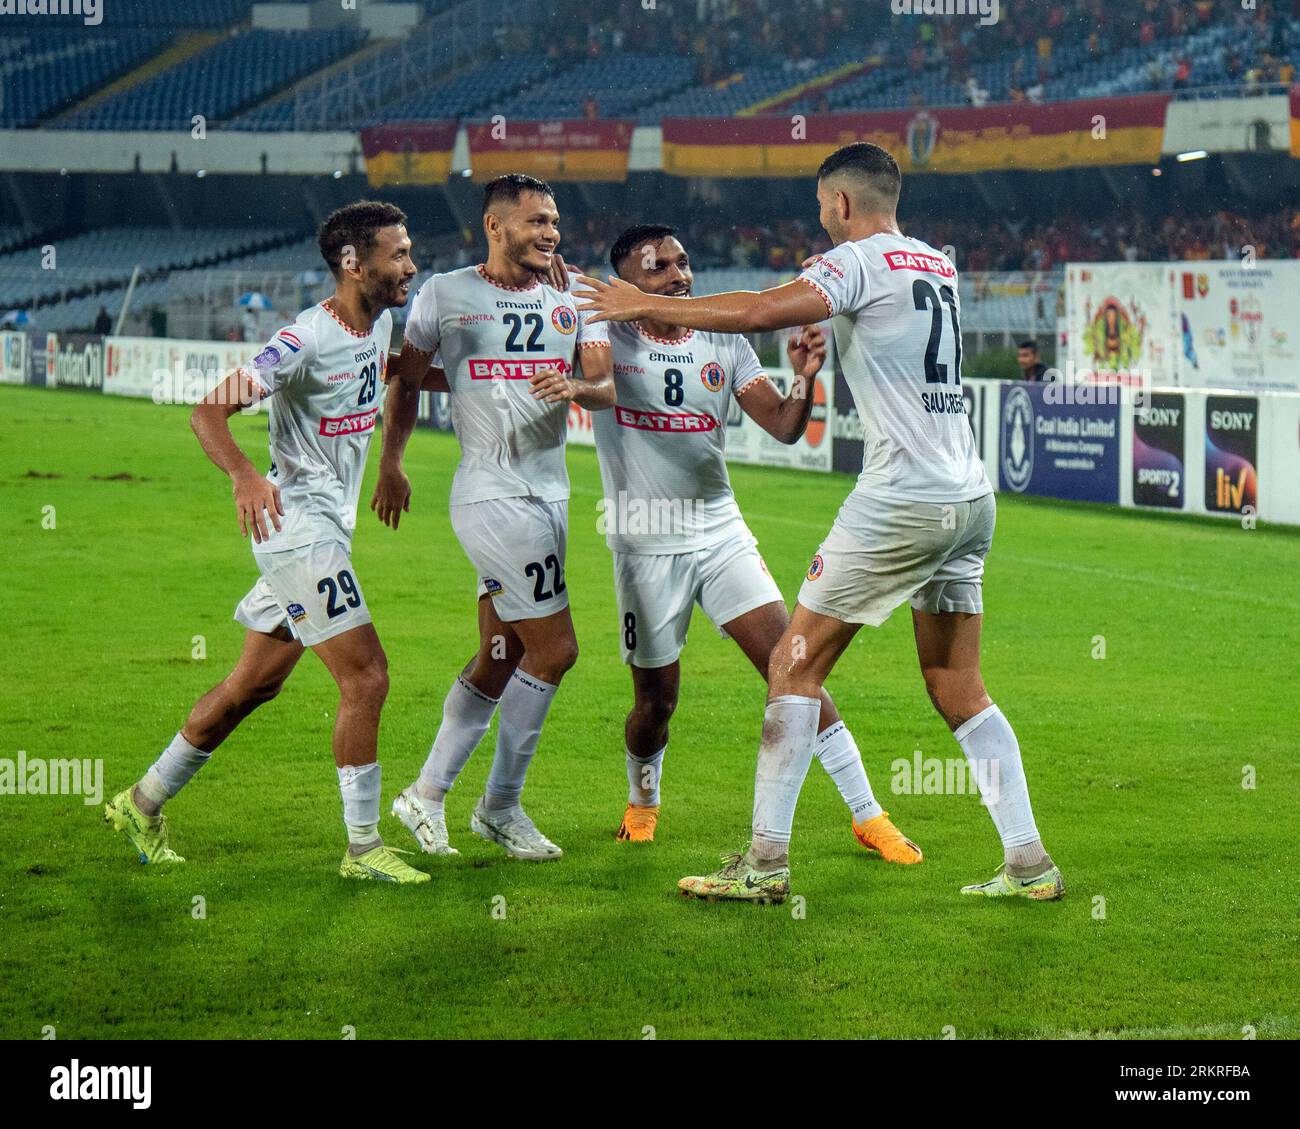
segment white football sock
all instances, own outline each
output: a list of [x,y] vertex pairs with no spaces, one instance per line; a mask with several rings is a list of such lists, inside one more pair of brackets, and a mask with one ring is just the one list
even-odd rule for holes
[[628,802],[641,807],[654,807],[660,805],[660,782],[663,760],[666,750],[666,745],[650,758],[643,759],[635,756],[630,750],[626,750],[626,766],[629,785]]
[[766,859],[778,859],[787,854],[798,796],[812,760],[821,699],[792,695],[770,698],[767,704],[757,765],[753,817],[753,839],[750,850],[751,862],[760,863]]
[[1013,730],[996,705],[991,705],[955,729],[954,735],[967,757],[985,803],[1003,845],[1008,865],[1025,866],[1038,861],[1033,850],[1017,850],[1038,845],[1037,853],[1045,859],[1032,811],[1018,743]]
[[558,687],[545,682],[532,675],[516,669],[502,697],[496,749],[485,791],[486,808],[492,812],[518,806],[529,764],[535,752],[543,724]]
[[378,828],[380,816],[381,772],[378,762],[361,766],[342,766],[337,769],[342,800],[344,821],[347,828],[351,854],[359,854],[379,844]]
[[458,677],[448,693],[444,702],[442,721],[428,756],[415,783],[416,794],[424,801],[443,800],[487,730],[498,702],[479,691],[463,675]]
[[815,755],[831,777],[849,808],[854,823],[860,825],[882,814],[882,808],[875,799],[858,749],[852,735],[841,720],[824,729],[816,738]]
[[178,732],[156,762],[141,779],[137,785],[141,795],[154,806],[154,812],[145,811],[145,815],[155,815],[167,799],[173,798],[210,758],[211,754],[194,746]]

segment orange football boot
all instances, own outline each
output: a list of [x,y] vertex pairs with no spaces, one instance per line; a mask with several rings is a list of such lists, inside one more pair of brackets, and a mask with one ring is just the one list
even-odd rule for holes
[[889,813],[883,812],[864,824],[853,823],[853,831],[856,838],[867,850],[879,853],[885,861],[900,864],[914,864],[922,862],[923,854],[918,845],[904,836],[890,820]]
[[616,834],[616,839],[620,841],[628,841],[649,842],[654,840],[654,833],[659,811],[659,806],[642,807],[629,803],[627,807],[621,824]]

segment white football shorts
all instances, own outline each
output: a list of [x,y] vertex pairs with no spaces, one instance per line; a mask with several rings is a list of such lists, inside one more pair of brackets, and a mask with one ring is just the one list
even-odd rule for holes
[[567,536],[568,501],[547,502],[531,497],[511,497],[450,506],[452,526],[478,577],[478,597],[489,596],[498,617],[504,622],[542,618],[569,607],[564,572]]
[[968,501],[944,504],[906,501],[888,502],[855,490],[844,503],[829,533],[812,562],[799,593],[798,601],[810,610],[846,622],[878,626],[884,623],[896,608],[908,600],[914,609],[933,614],[944,612],[981,613],[984,560],[990,548],[997,516],[993,493]]
[[748,528],[741,526],[735,534],[716,544],[693,552],[669,555],[614,553],[614,574],[620,626],[621,649],[624,663],[643,668],[659,668],[676,662],[683,648],[695,603],[724,635],[723,625],[756,608],[774,602],[785,602],[774,580],[770,576]]
[[301,547],[269,553],[253,553],[262,576],[235,608],[234,618],[249,629],[268,634],[285,625],[305,646],[311,647],[351,629],[373,622],[352,565],[348,548],[337,541],[324,541]]

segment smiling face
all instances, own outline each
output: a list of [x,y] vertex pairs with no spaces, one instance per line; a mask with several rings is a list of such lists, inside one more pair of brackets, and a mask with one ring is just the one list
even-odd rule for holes
[[409,298],[411,284],[418,270],[411,257],[411,241],[404,225],[393,225],[376,230],[374,242],[356,268],[361,291],[367,303],[374,309],[405,306]]
[[648,294],[684,297],[691,296],[693,277],[688,256],[683,246],[674,236],[668,235],[657,241],[649,240],[634,248],[620,264],[618,270],[619,276]]
[[558,211],[553,197],[532,191],[524,191],[516,202],[503,200],[491,207],[484,220],[489,241],[494,244],[500,243],[507,259],[523,268],[540,274],[548,271],[560,240]]

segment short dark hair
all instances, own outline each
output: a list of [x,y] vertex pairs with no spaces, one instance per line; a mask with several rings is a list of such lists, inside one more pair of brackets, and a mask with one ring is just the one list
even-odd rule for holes
[[520,173],[512,173],[500,176],[488,182],[484,189],[482,214],[486,215],[494,203],[501,200],[517,203],[525,192],[532,192],[554,198],[554,192],[548,183],[529,175]]
[[838,172],[848,172],[867,180],[877,195],[896,200],[901,190],[901,171],[893,156],[884,148],[868,142],[857,142],[842,147],[831,154],[824,160],[818,171],[817,178],[821,180]]
[[318,245],[322,256],[334,275],[338,277],[346,248],[352,247],[359,260],[375,245],[377,232],[386,227],[406,224],[406,214],[395,205],[381,201],[363,200],[343,206],[335,211],[321,224],[318,234]]
[[1024,340],[1019,343],[1017,347],[1019,349],[1028,349],[1038,353],[1038,343],[1034,340]]
[[637,247],[648,241],[657,245],[665,238],[676,235],[676,229],[670,225],[660,224],[638,224],[628,228],[617,238],[610,251],[610,262],[616,272]]

